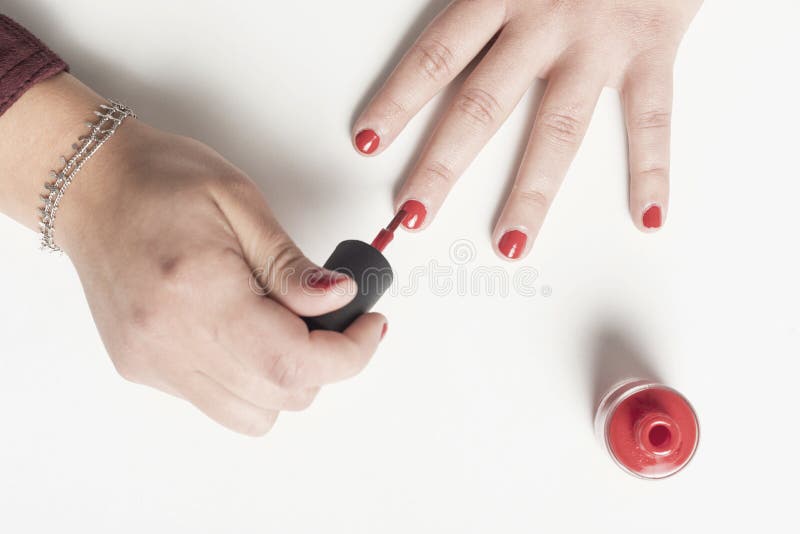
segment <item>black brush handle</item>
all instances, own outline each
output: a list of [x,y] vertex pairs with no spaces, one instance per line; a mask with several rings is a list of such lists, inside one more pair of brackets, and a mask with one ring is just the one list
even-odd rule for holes
[[347,240],[340,243],[333,252],[324,265],[325,269],[341,272],[353,278],[359,288],[352,301],[340,309],[319,316],[303,318],[310,330],[328,330],[342,332],[359,316],[369,311],[391,285],[393,278],[393,272],[390,264],[380,251],[367,243],[357,240]]

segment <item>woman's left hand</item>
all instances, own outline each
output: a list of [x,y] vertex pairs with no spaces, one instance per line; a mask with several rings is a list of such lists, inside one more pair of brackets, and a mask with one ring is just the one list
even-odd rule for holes
[[424,228],[434,217],[454,183],[509,114],[536,77],[549,79],[516,181],[494,231],[493,242],[500,256],[514,260],[527,254],[543,223],[544,217],[581,142],[602,88],[608,86],[621,90],[628,133],[630,176],[630,211],[637,228],[647,232],[661,227],[667,210],[670,124],[673,61],[683,34],[701,4],[701,0],[455,0],[429,25],[355,123],[353,134],[355,147],[363,154],[377,154],[391,144],[409,120],[435,95],[455,78],[492,38],[496,39],[450,105],[396,199],[397,208],[404,206],[409,213],[404,225],[410,229]]

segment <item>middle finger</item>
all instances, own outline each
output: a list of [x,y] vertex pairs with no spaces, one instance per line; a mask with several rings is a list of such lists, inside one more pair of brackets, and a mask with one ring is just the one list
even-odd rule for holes
[[404,227],[413,230],[424,227],[435,216],[453,185],[508,116],[528,88],[545,61],[546,50],[528,37],[520,37],[507,28],[500,35],[485,57],[467,79],[429,140],[422,154],[397,196],[396,210],[405,209],[411,215],[404,220]]

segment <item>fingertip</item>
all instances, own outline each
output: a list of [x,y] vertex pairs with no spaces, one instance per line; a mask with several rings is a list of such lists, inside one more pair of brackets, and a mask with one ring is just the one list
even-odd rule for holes
[[279,412],[275,411],[265,411],[261,417],[253,419],[249,421],[231,426],[229,428],[241,434],[251,437],[256,438],[265,436],[276,424]]
[[303,269],[295,276],[293,272],[283,280],[278,288],[269,295],[298,315],[313,317],[334,311],[348,304],[355,296],[358,290],[356,282],[348,274],[321,268],[309,263],[310,267]]
[[384,322],[381,333],[380,337],[380,341],[381,341],[385,338],[386,334],[388,331],[388,322]]
[[362,315],[353,322],[343,333],[346,336],[357,346],[359,351],[369,360],[383,338],[388,327],[388,322],[386,317],[379,313],[371,312]]
[[333,289],[340,288],[350,288],[356,283],[346,272],[336,271],[318,267],[314,265],[305,272],[301,274],[301,282],[306,289],[313,292],[318,292],[321,294]]
[[425,228],[429,212],[426,204],[421,201],[414,198],[409,198],[402,203],[396,212],[405,211],[406,214],[401,224],[404,229],[411,232],[419,231]]
[[349,337],[366,335],[376,340],[380,340],[384,327],[388,322],[387,318],[382,314],[377,312],[368,312],[358,317],[343,333]]
[[373,312],[368,312],[356,318],[344,331],[340,332],[325,330],[310,330],[309,336],[312,343],[319,342],[337,342],[342,340],[341,336],[344,336],[360,347],[366,344],[377,344],[381,337],[384,326],[388,323],[386,317],[379,313]]

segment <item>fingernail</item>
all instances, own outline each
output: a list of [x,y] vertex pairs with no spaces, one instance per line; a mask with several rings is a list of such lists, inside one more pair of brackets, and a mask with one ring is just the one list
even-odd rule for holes
[[320,290],[327,290],[343,282],[349,278],[346,274],[334,271],[322,270],[316,270],[309,273],[305,280],[305,285],[311,289]]
[[660,206],[653,204],[643,213],[642,219],[643,225],[647,228],[657,228],[661,227],[662,223],[662,215]]
[[383,325],[380,339],[383,340],[388,330],[388,322],[385,322]]
[[512,230],[505,233],[501,238],[498,244],[498,248],[503,255],[510,259],[515,259],[521,257],[527,241],[527,236],[524,232],[517,230]]
[[406,212],[406,216],[402,223],[407,228],[413,230],[421,227],[427,214],[427,211],[424,205],[420,202],[416,200],[408,200],[402,205],[401,210]]
[[371,154],[376,151],[380,143],[380,138],[374,130],[370,129],[366,129],[357,133],[355,137],[355,144],[359,151],[365,154]]

